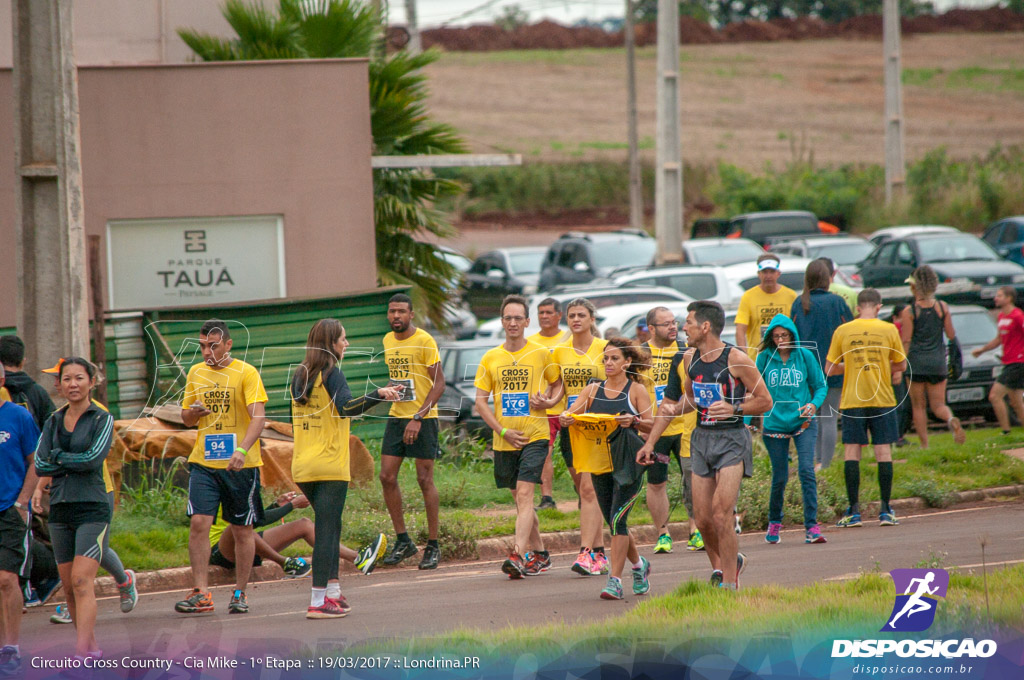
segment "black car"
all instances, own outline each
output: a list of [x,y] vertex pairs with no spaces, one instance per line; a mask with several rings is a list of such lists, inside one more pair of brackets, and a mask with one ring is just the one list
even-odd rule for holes
[[1017,216],[1002,219],[990,225],[981,238],[997,251],[1004,258],[1020,264],[1024,264],[1024,216]]
[[501,302],[506,295],[515,294],[529,296],[537,292],[540,267],[547,249],[543,247],[514,247],[495,250],[484,254],[477,258],[463,275],[464,296],[474,314],[482,318],[489,318],[498,315]]
[[491,431],[473,410],[476,390],[474,380],[479,363],[485,353],[497,345],[495,339],[486,340],[470,340],[444,344],[439,347],[442,368],[446,384],[445,390],[438,402],[438,406],[441,423],[465,428],[469,433],[478,436],[487,436]]
[[980,304],[990,307],[994,306],[993,298],[1000,286],[1010,285],[1017,289],[1019,295],[1024,294],[1024,266],[1002,259],[985,241],[968,234],[920,234],[888,241],[881,245],[862,262],[860,272],[864,287],[901,289],[899,293],[883,294],[887,299],[902,299],[907,293],[905,281],[916,267],[927,264],[935,270],[940,282],[939,297],[947,302],[957,304]]
[[591,233],[571,232],[562,235],[547,251],[542,264],[539,287],[542,292],[563,284],[588,283],[596,278],[607,277],[619,269],[653,264],[656,256],[656,242],[644,231],[627,229],[608,232]]

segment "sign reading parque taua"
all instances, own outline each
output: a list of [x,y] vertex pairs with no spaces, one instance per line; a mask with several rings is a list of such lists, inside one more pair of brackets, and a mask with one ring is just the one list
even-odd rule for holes
[[286,296],[282,216],[262,216],[129,220],[111,220],[107,226],[109,299],[110,309],[129,309],[171,307],[193,304],[212,304],[277,298]]

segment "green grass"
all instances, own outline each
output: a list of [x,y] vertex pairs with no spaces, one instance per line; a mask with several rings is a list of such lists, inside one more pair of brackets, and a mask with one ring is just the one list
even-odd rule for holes
[[982,92],[1019,93],[1024,94],[1024,68],[1011,67],[999,68],[980,66],[968,66],[949,71],[939,68],[903,69],[903,81],[904,85],[943,87],[951,89],[968,89]]

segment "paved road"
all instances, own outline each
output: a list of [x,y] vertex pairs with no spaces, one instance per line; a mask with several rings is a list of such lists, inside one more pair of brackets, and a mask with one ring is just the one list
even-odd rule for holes
[[[280,652],[298,644],[346,645],[377,638],[425,637],[462,627],[491,630],[554,621],[592,621],[622,613],[639,602],[632,594],[624,602],[607,602],[597,598],[605,579],[578,577],[569,570],[573,555],[555,555],[554,566],[547,574],[511,583],[499,570],[499,561],[444,565],[435,572],[420,572],[415,569],[380,570],[369,577],[358,575],[343,578],[343,591],[354,609],[345,620],[309,621],[304,618],[310,584],[308,579],[257,584],[248,591],[252,612],[244,616],[228,616],[225,611],[229,593],[226,587],[213,589],[217,612],[199,616],[176,615],[171,608],[182,592],[145,594],[132,614],[121,615],[114,598],[101,599],[96,638],[107,653],[157,654],[165,659],[208,644],[224,653],[246,655],[253,649],[266,650],[265,637],[279,639]],[[944,566],[979,567],[981,562],[979,536],[989,535],[986,559],[990,565],[1024,563],[1024,500],[904,517],[899,527],[883,528],[873,521],[858,529],[826,529],[827,545],[804,545],[801,531],[784,531],[781,545],[768,546],[759,534],[743,534],[739,545],[751,560],[741,582],[746,586],[774,583],[796,586],[816,581],[850,578],[863,571],[909,567],[937,555]],[[705,554],[677,549],[674,554],[652,556],[648,545],[641,549],[653,562],[653,594],[666,594],[684,580],[707,578],[710,570]],[[73,644],[73,628],[47,623],[53,606],[32,610],[23,618],[22,639],[31,652],[68,650]]]

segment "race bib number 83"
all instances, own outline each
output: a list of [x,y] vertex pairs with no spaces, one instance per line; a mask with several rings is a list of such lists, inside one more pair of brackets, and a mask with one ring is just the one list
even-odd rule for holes
[[705,409],[710,407],[714,403],[722,400],[721,384],[717,383],[709,383],[693,382],[693,392],[698,405]]

